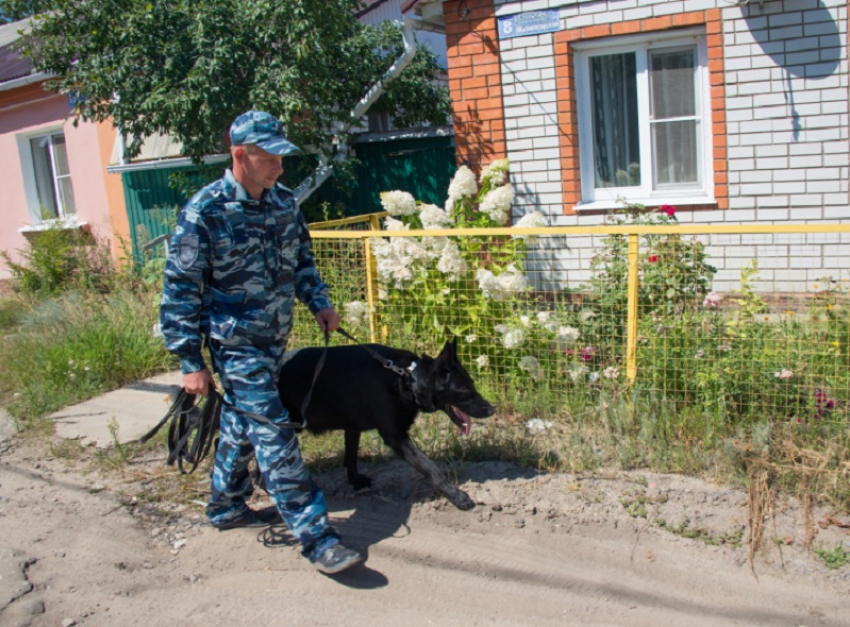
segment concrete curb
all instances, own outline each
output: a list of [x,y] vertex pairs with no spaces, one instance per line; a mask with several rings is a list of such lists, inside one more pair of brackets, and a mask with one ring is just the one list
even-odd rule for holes
[[130,384],[122,388],[78,404],[67,407],[49,416],[54,422],[57,436],[68,439],[79,439],[85,444],[93,443],[101,449],[110,445],[114,442],[109,426],[113,419],[116,423],[118,441],[124,443],[138,439],[156,424],[166,413],[171,403],[170,394],[182,385],[182,375],[179,371],[164,374]]

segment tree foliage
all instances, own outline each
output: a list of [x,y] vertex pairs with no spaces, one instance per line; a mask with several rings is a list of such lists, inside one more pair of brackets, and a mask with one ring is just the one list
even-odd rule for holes
[[[155,132],[168,133],[182,141],[185,154],[196,157],[221,151],[228,126],[237,115],[251,108],[269,111],[283,119],[290,139],[307,150],[324,150],[340,125],[358,123],[350,118],[350,110],[401,54],[403,45],[399,27],[388,23],[378,28],[361,24],[353,17],[360,0],[56,0],[50,12],[35,17],[32,32],[23,38],[23,52],[32,58],[36,69],[56,75],[47,86],[63,93],[79,94],[73,115],[88,122],[111,119],[134,139],[128,147],[131,156],[138,152],[143,138]],[[445,123],[449,110],[447,90],[432,81],[441,71],[432,52],[421,48],[408,68],[391,84],[376,106],[395,115],[401,125]],[[22,3],[2,1],[0,11],[12,10]]]
[[51,0],[2,0],[0,3],[0,21],[5,22],[17,21],[24,18],[53,8],[56,4]]

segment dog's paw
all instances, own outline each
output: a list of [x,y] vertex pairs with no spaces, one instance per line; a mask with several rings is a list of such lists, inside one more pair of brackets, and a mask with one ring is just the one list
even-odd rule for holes
[[365,475],[358,474],[353,480],[349,480],[351,485],[355,491],[359,491],[366,490],[370,488],[372,484],[371,478]]
[[454,505],[459,509],[465,511],[470,510],[474,508],[475,504],[472,500],[465,492],[459,491],[457,494],[452,496],[451,500]]

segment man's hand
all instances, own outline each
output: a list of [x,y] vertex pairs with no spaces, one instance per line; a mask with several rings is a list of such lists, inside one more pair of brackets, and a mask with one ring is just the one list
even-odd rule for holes
[[214,379],[211,373],[207,368],[203,370],[183,375],[183,387],[187,393],[195,395],[200,394],[206,397],[210,386],[215,387]]
[[341,319],[332,306],[319,311],[315,316],[315,318],[320,327],[323,331],[334,332],[339,328]]

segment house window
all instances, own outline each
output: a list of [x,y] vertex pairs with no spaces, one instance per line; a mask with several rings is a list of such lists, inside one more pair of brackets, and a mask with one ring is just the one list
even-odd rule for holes
[[29,138],[29,147],[31,155],[33,178],[42,220],[68,218],[75,215],[76,211],[64,133],[59,132]]
[[655,36],[618,41],[616,47],[609,41],[575,46],[582,199],[583,204],[611,205],[619,199],[644,203],[667,202],[708,202],[713,194],[711,125],[707,57],[704,36]]

